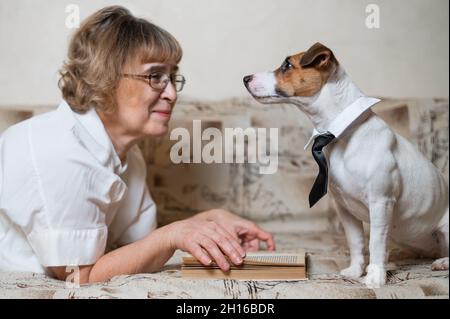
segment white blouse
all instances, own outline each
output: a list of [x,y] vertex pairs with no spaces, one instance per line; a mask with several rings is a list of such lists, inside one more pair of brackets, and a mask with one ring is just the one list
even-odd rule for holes
[[136,144],[128,152],[126,162],[122,164],[96,111],[92,109],[84,114],[74,113],[64,100],[56,110],[33,117],[10,127],[0,137],[0,271],[28,271],[46,273],[46,267],[59,266],[92,265],[106,252],[120,246],[139,240],[156,228],[156,206],[149,193],[146,183],[146,165],[140,150]]

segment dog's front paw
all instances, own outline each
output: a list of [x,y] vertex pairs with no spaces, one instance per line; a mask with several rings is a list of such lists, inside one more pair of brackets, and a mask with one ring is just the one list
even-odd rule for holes
[[386,283],[386,272],[384,268],[384,267],[374,264],[369,264],[366,270],[368,274],[364,277],[363,282],[368,288],[379,288]]
[[436,260],[432,263],[431,268],[433,270],[448,270],[449,268],[449,257],[444,257],[446,258],[441,258]]
[[362,276],[364,269],[364,265],[362,264],[355,264],[351,265],[347,268],[343,269],[340,273],[342,276],[352,278],[359,278]]

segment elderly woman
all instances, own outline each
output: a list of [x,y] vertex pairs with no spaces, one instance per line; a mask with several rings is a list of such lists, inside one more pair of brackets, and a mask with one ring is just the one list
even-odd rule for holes
[[156,208],[146,185],[146,164],[136,143],[143,138],[161,136],[167,133],[172,110],[186,80],[177,72],[182,53],[179,43],[168,32],[145,20],[132,16],[128,10],[116,6],[102,9],[86,19],[71,40],[67,60],[61,72],[60,86],[64,100],[55,111],[39,115],[10,127],[0,138],[0,270],[41,272],[63,280],[79,265],[80,283],[91,283],[106,280],[116,275],[158,271],[178,249],[191,253],[205,265],[214,261],[226,272],[232,264],[240,264],[247,250],[255,250],[263,240],[270,250],[275,249],[272,236],[253,223],[224,210],[216,209],[200,213],[191,218],[156,228]]

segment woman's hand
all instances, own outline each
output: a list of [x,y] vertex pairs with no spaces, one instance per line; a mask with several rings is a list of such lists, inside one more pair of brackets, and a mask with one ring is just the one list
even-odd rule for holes
[[261,241],[265,242],[268,250],[275,250],[275,243],[272,235],[261,228],[253,222],[240,217],[228,211],[221,209],[214,209],[198,214],[194,218],[196,219],[213,221],[228,231],[241,245],[246,251],[255,251],[259,250],[260,242]]
[[224,271],[228,271],[230,267],[229,261],[236,265],[242,264],[242,258],[245,257],[245,250],[241,247],[237,238],[221,225],[212,220],[208,220],[199,218],[190,218],[185,220],[175,222],[167,226],[168,235],[173,249],[180,249],[191,254],[199,260],[203,265],[209,265],[214,260],[219,267]]

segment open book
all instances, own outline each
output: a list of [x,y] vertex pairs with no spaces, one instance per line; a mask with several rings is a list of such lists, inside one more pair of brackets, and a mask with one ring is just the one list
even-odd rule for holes
[[246,280],[307,280],[305,257],[305,252],[295,253],[269,252],[249,252],[241,265],[236,266],[231,263],[229,272],[224,272],[213,262],[210,266],[205,266],[199,262],[196,258],[190,255],[184,256],[181,271],[182,277],[189,278],[231,279]]

